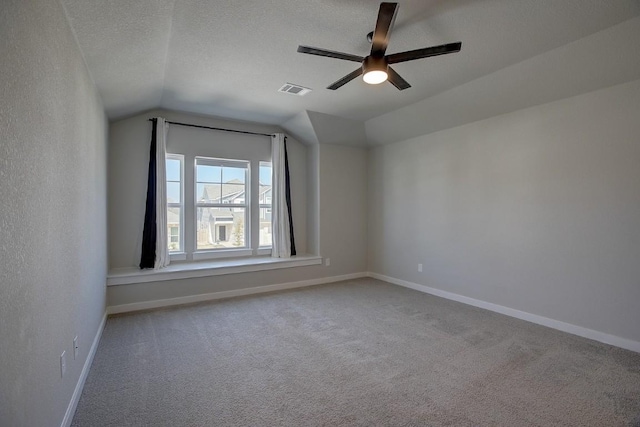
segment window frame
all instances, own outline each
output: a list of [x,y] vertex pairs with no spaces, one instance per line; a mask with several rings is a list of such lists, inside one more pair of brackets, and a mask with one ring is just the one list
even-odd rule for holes
[[[260,209],[274,207],[260,202],[260,165],[272,165],[271,159],[239,158],[225,158],[201,152],[194,153],[184,152],[183,154],[167,153],[167,158],[175,158],[181,160],[181,207],[180,212],[181,252],[170,252],[170,261],[175,262],[186,262],[201,261],[231,258],[241,258],[262,257],[271,255],[272,245],[260,246]],[[210,206],[227,208],[244,207],[245,247],[237,247],[197,249],[198,207],[210,207]],[[216,166],[235,166],[242,163],[246,171],[244,203],[198,204],[198,190],[197,171],[198,159],[211,160],[217,162]],[[226,231],[229,242],[234,238],[228,227]]]
[[[251,206],[251,164],[250,160],[231,159],[203,156],[195,156],[194,161],[193,182],[194,204],[193,217],[195,234],[194,235],[193,255],[194,259],[207,259],[220,257],[252,255],[251,236],[251,214],[250,210]],[[198,213],[198,208],[220,208],[224,209],[235,208],[240,208],[244,209],[244,223],[243,227],[244,237],[244,245],[236,248],[214,248],[198,249],[197,235]],[[244,203],[227,203],[223,200],[219,203],[202,203],[198,201],[198,165],[218,167],[230,167],[241,168],[245,170],[244,185],[244,193],[245,191]]]
[[[260,203],[259,197],[260,197],[259,186],[260,188],[260,183],[258,183],[258,207],[259,211],[258,220],[258,229],[260,229],[260,225],[259,223],[260,217],[260,213],[262,209],[266,209],[268,213],[272,213],[273,203],[273,182],[271,182],[271,192],[270,203]],[[271,180],[273,181],[273,163],[270,159],[270,161],[259,161],[259,172],[262,167],[267,165],[271,168],[272,174]],[[262,245],[260,241],[258,241],[258,251],[262,251],[269,250],[269,254],[273,244],[268,245]],[[273,242],[273,228],[272,230],[272,242]]]
[[[166,153],[165,158],[165,166],[167,160],[178,160],[180,164],[180,199],[179,203],[173,202],[170,203],[167,199],[167,213],[170,208],[180,208],[179,223],[179,249],[173,251],[168,249],[170,258],[171,260],[184,259],[185,251],[185,194],[184,190],[185,184],[184,175],[185,177],[184,164],[184,155],[170,153]],[[171,244],[171,236],[169,226],[167,223],[167,234],[168,240],[167,245]],[[169,181],[167,177],[166,183],[173,182],[177,181]]]

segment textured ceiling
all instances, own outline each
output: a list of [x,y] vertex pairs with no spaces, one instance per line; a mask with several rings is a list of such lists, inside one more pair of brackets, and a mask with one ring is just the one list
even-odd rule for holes
[[[335,92],[324,88],[357,67],[356,63],[300,54],[295,50],[301,44],[365,56],[370,48],[365,35],[374,28],[379,2],[368,0],[245,0],[239,1],[198,0],[61,0],[102,98],[109,118],[115,119],[156,107],[280,125],[306,110],[362,121],[392,112],[572,42],[640,15],[640,1],[631,0],[402,0],[387,53],[459,41],[464,42],[460,53],[399,64],[393,66],[413,87],[401,92],[389,84],[370,86],[358,78]],[[314,89],[309,95],[298,97],[276,92],[286,81]],[[500,81],[490,81],[500,90]]]

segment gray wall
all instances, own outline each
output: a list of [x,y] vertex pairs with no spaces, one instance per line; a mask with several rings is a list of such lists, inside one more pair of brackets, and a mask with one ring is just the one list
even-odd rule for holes
[[[33,0],[5,0],[0,15],[0,130],[0,340],[0,426],[60,426],[105,310],[106,242],[106,120],[92,81],[87,72],[62,8],[57,1]],[[64,350],[67,355],[67,372],[63,379],[60,373],[60,355]],[[75,334],[79,337],[79,357],[74,361],[72,343]]]
[[[623,83],[640,79],[640,49],[619,49],[614,47],[627,45],[628,41],[640,39],[640,17],[635,17],[619,24],[526,59],[412,104],[367,121],[365,127],[369,144],[378,145],[395,142],[485,119],[518,110],[539,105]],[[462,56],[474,47],[464,43]]]
[[367,150],[360,148],[336,145],[319,144],[320,158],[320,244],[322,257],[331,257],[331,268],[338,274],[350,271],[366,271],[367,263]]
[[320,232],[319,228],[320,220],[319,214],[320,194],[320,175],[319,144],[315,144],[306,146],[307,154],[307,168],[308,166],[307,183],[307,251],[309,254],[320,255]]
[[[293,210],[296,241],[299,253],[312,253],[331,258],[331,266],[314,266],[282,269],[270,271],[138,284],[112,286],[108,288],[108,305],[116,305],[299,281],[366,271],[366,150],[359,148],[325,145],[305,146],[290,138],[288,145],[291,165]],[[150,127],[148,118],[158,114],[170,120],[271,133],[280,129],[246,122],[240,123],[167,111],[154,111],[149,113],[112,123],[110,129],[109,162],[109,244],[110,264],[112,268],[134,267],[139,261],[140,245],[143,222]],[[212,138],[225,138],[226,133],[194,130],[195,132],[181,132],[182,141],[170,133],[167,150],[177,152],[184,150],[180,146],[196,145],[198,150],[206,149]],[[243,156],[265,155],[263,143],[270,144],[269,139],[257,138],[255,147],[247,146]],[[320,222],[320,236],[317,226]]]
[[[373,149],[369,159],[369,270],[374,272],[520,310],[640,342],[640,264],[638,256],[640,252],[640,84],[639,80]],[[418,262],[424,265],[423,274],[417,271]]]

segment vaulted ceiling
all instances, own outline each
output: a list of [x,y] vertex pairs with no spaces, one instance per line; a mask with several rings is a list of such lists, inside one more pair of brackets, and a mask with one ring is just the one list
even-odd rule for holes
[[[135,0],[61,0],[111,120],[157,107],[201,114],[280,125],[306,110],[353,120],[364,121],[384,115],[477,80],[631,19],[640,15],[640,0],[402,0],[387,52],[391,53],[458,41],[463,43],[460,53],[398,64],[393,67],[413,86],[401,92],[388,83],[371,87],[358,78],[334,92],[325,87],[357,67],[356,63],[296,53],[297,46],[301,44],[365,56],[370,49],[365,35],[374,29],[379,2],[371,0]],[[287,81],[314,89],[304,98],[280,93],[278,89]],[[486,90],[501,93],[501,79],[486,80]],[[634,46],[610,46],[623,51]],[[638,40],[629,40],[630,44],[638,45]]]

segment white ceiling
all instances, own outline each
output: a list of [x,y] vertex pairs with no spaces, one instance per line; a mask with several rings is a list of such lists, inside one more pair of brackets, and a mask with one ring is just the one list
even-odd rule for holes
[[[640,15],[640,0],[399,0],[400,7],[388,49],[391,53],[458,41],[463,43],[461,53],[398,64],[393,67],[413,86],[401,92],[389,84],[370,86],[358,78],[334,92],[324,88],[356,68],[356,63],[296,53],[297,46],[301,44],[365,56],[370,48],[365,36],[375,25],[379,2],[371,0],[142,0],[61,0],[102,98],[109,118],[115,119],[157,107],[201,114],[280,125],[306,110],[361,121],[384,115],[476,80]],[[286,81],[312,88],[312,92],[303,98],[276,92]],[[500,90],[500,79],[489,79],[484,84],[494,85],[486,90]]]

